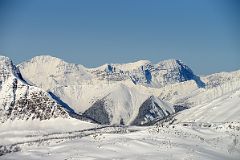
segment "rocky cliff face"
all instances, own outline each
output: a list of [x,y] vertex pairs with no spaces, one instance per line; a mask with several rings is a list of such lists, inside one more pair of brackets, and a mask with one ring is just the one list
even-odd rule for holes
[[10,120],[20,119],[27,120],[34,119],[45,120],[52,118],[62,117],[63,118],[68,118],[69,116],[68,112],[60,105],[56,101],[52,99],[50,95],[42,89],[26,84],[17,68],[13,64],[9,58],[1,56],[0,59],[0,82],[1,86],[0,91],[0,121],[3,122]]

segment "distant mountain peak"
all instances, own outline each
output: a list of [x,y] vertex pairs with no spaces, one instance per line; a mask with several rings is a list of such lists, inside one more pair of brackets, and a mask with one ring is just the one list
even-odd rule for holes
[[54,56],[48,55],[38,55],[40,56],[36,56],[31,59],[34,60],[43,60],[41,61],[46,60],[47,61],[52,60],[63,61],[63,60]]
[[176,68],[180,66],[184,66],[190,68],[184,64],[181,60],[175,59],[167,59],[169,60],[164,60],[159,62],[155,65],[160,66],[161,66],[167,69]]

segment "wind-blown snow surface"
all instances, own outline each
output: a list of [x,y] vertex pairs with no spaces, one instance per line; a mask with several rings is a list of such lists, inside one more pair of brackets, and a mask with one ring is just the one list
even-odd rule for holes
[[[240,123],[211,124],[203,123],[181,123],[172,125],[141,127],[122,127],[100,126],[94,126],[89,123],[80,121],[71,123],[57,119],[57,122],[63,122],[67,129],[57,123],[53,125],[51,121],[49,122],[43,121],[34,123],[41,128],[36,130],[27,128],[29,124],[22,124],[21,127],[8,130],[9,128],[1,127],[0,137],[2,145],[0,150],[4,155],[0,157],[0,159],[8,160],[13,159],[23,159],[28,160],[47,159],[51,160],[58,159],[64,159],[68,160],[79,159],[161,159],[187,160],[190,159],[233,160],[238,160],[240,155],[240,148],[239,137]],[[4,151],[11,153],[4,154]],[[75,127],[75,131],[71,130]],[[64,129],[69,130],[64,132]],[[46,126],[52,126],[52,128]]]

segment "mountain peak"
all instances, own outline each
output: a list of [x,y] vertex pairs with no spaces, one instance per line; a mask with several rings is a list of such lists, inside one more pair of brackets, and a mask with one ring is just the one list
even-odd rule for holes
[[137,61],[128,63],[120,64],[115,64],[118,68],[124,71],[128,71],[140,68],[141,66],[145,66],[149,64],[150,64],[152,63],[148,60],[139,60]]
[[11,75],[17,75],[18,71],[14,65],[13,64],[12,60],[9,58],[5,56],[0,56],[0,82],[3,83],[3,81],[7,80]]
[[4,61],[10,61],[12,60],[8,57],[1,55],[0,56],[0,63]]
[[1,69],[3,69],[3,67],[12,68],[13,66],[12,60],[8,57],[4,56],[1,56],[0,54],[0,61]]
[[159,63],[156,64],[159,66],[165,66],[167,68],[174,68],[180,65],[182,65],[186,66],[181,60],[175,59],[167,59],[169,60],[164,60],[159,62]]
[[124,71],[128,71],[140,68],[142,66],[144,66],[151,63],[149,60],[138,60],[138,61],[126,63],[107,63],[102,65],[98,67],[92,68],[88,68],[91,70],[104,70],[108,68],[109,66],[116,67],[116,68],[121,70]]
[[55,61],[62,62],[63,60],[59,58],[49,55],[38,55],[40,56],[36,56],[29,60],[32,61],[37,61],[44,62]]

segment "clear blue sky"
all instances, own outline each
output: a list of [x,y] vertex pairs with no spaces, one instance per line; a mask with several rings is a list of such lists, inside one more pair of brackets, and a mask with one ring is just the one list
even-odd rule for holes
[[227,71],[240,69],[240,1],[236,0],[0,0],[0,54],[8,56],[16,63],[20,63],[24,60],[29,59],[37,55],[46,54],[52,55],[74,63],[82,64],[88,67],[92,67],[107,63],[122,63],[134,61],[142,59],[147,59],[155,63],[161,60],[171,58],[180,59],[194,70],[198,74],[205,74],[222,71]]

